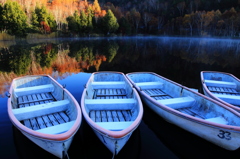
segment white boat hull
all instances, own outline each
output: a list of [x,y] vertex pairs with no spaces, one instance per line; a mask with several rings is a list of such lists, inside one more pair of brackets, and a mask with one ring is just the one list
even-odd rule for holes
[[119,72],[96,72],[90,77],[83,92],[81,100],[81,104],[82,112],[86,120],[89,125],[93,130],[96,135],[107,148],[112,152],[113,156],[118,154],[127,142],[132,134],[141,122],[143,113],[142,103],[140,97],[137,92],[126,78],[124,74]]
[[45,140],[42,138],[37,138],[29,135],[29,134],[22,132],[25,136],[37,145],[46,151],[47,151],[52,154],[60,158],[62,158],[66,155],[69,148],[72,142],[73,138],[73,137],[70,138],[66,140],[62,141],[55,141]]
[[223,129],[219,129],[219,127],[215,127],[209,126],[199,122],[194,121],[187,119],[175,114],[168,112],[165,110],[154,104],[142,96],[141,96],[143,100],[151,109],[165,120],[182,128],[210,142],[228,150],[235,150],[239,148],[240,146],[240,134],[239,132],[231,131]]
[[140,95],[142,100],[146,103],[146,105],[164,119],[169,122],[204,139],[218,146],[228,150],[235,150],[239,149],[240,145],[240,114],[236,111],[227,107],[223,104],[204,95],[163,77],[154,73],[148,72],[138,72],[126,74],[129,80],[130,80],[138,91]]
[[51,76],[47,75],[35,75],[29,76],[21,77],[14,79],[9,90],[10,95],[8,101],[8,114],[10,119],[15,127],[19,129],[26,137],[35,143],[35,144],[54,155],[60,158],[64,158],[69,148],[75,134],[78,130],[81,124],[81,120],[82,116],[80,107],[78,103],[74,97],[55,80]]
[[132,134],[132,132],[121,138],[112,138],[104,134],[102,134],[99,132],[93,129],[95,134],[96,134],[96,135],[100,140],[112,153],[114,155],[118,154],[120,151],[124,146],[127,142],[131,136]]

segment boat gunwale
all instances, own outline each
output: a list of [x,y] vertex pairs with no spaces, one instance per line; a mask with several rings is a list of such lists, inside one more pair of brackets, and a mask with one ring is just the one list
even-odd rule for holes
[[[153,99],[139,88],[137,85],[133,84],[138,91],[142,94],[142,96],[146,97],[147,100],[151,102],[156,106],[172,114],[176,115],[180,117],[191,121],[194,122],[211,127],[216,127],[225,129],[231,131],[235,131],[238,133],[240,133],[240,127],[238,126],[226,125],[218,123],[216,123],[202,119],[198,118],[192,116],[181,112],[169,107],[162,104]],[[237,116],[240,117],[240,115],[237,111],[230,108],[224,105],[224,104],[202,94],[194,91],[187,87],[170,80],[159,75],[155,73],[151,72],[131,72],[133,73],[128,73],[126,74],[128,79],[132,82],[135,83],[127,76],[133,74],[145,73],[149,73],[159,77],[160,78],[161,78],[168,81],[169,82],[177,85],[191,92],[192,93],[197,94],[197,95],[210,101],[231,112]]]
[[82,112],[86,120],[91,127],[92,128],[102,134],[110,138],[115,138],[113,139],[119,138],[117,139],[123,138],[130,133],[132,133],[138,127],[141,122],[143,115],[143,107],[142,102],[139,95],[137,91],[122,72],[108,71],[102,71],[98,72],[94,72],[89,79],[93,77],[94,77],[95,74],[102,73],[116,73],[122,75],[125,80],[131,87],[134,93],[137,100],[138,110],[139,108],[138,114],[136,118],[130,126],[120,131],[114,131],[108,130],[96,124],[89,116],[85,108],[85,101],[86,91],[87,91],[86,89],[91,82],[92,81],[88,81],[86,84],[82,94],[81,103]]
[[226,105],[231,108],[236,110],[236,111],[240,112],[240,107],[235,106],[229,103],[228,103],[221,99],[216,96],[209,90],[204,81],[205,80],[203,76],[204,73],[216,73],[228,75],[236,80],[240,83],[240,81],[237,77],[232,74],[224,72],[212,71],[202,71],[200,72],[201,80],[201,81],[203,88],[210,97]]
[[45,139],[46,140],[59,141],[63,141],[67,140],[72,137],[77,132],[80,127],[82,119],[81,111],[80,107],[78,103],[71,93],[66,89],[61,86],[58,82],[49,75],[42,74],[44,75],[31,75],[20,77],[13,79],[12,83],[10,87],[9,92],[13,92],[13,84],[15,80],[28,77],[35,77],[33,76],[39,77],[37,76],[42,77],[44,76],[50,78],[52,82],[54,82],[57,86],[61,87],[64,92],[68,94],[68,95],[72,101],[75,107],[77,112],[77,116],[73,125],[69,130],[61,134],[47,134],[38,132],[24,126],[15,116],[12,111],[11,97],[12,95],[8,98],[8,114],[10,119],[15,127],[27,134],[37,138]]

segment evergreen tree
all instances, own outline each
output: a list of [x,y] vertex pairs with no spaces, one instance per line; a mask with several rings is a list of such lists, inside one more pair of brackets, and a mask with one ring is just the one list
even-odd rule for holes
[[33,27],[41,28],[39,29],[45,33],[49,32],[56,31],[57,27],[57,25],[53,15],[49,13],[48,12],[45,6],[42,5],[42,7],[36,6],[35,8],[35,12],[33,14],[32,19],[32,23]]
[[131,33],[131,27],[130,23],[125,19],[127,18],[122,17],[119,21],[119,27],[118,31],[124,35],[127,34],[127,35]]
[[26,30],[28,26],[27,25],[27,17],[26,15],[19,4],[16,2],[7,1],[4,5],[0,10],[2,10],[2,15],[0,19],[2,21],[1,26],[2,24],[2,28],[5,28],[9,34],[20,36],[22,36],[26,34]]
[[106,12],[108,13],[102,18],[102,23],[101,21],[102,26],[102,30],[107,34],[114,32],[118,29],[119,25],[117,21],[117,19],[114,15],[110,9]]
[[3,29],[3,15],[2,17],[3,13],[3,7],[1,3],[0,4],[0,31],[4,30]]
[[80,18],[77,12],[78,11],[75,11],[73,16],[66,17],[68,18],[66,19],[68,23],[69,32],[70,31],[74,33],[78,33],[80,29]]
[[84,11],[81,11],[80,16],[80,29],[81,33],[85,33],[88,26],[88,18]]

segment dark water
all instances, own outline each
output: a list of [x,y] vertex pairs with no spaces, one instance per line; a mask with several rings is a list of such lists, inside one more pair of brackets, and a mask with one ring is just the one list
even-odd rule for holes
[[[220,39],[179,38],[161,37],[139,37],[137,38],[121,38],[68,40],[40,41],[21,43],[0,43],[0,134],[0,158],[21,158],[25,159],[36,158],[56,158],[40,148],[25,137],[11,124],[7,114],[7,99],[5,96],[12,79],[21,75],[34,74],[49,74],[55,78],[60,84],[66,84],[67,88],[79,102],[80,100],[84,85],[93,71],[117,71],[126,73],[137,71],[149,71],[154,72],[191,88],[198,89],[201,93],[200,76],[200,71],[205,70],[212,70],[233,73],[236,77],[240,77],[240,51],[240,40]],[[173,125],[165,121],[146,106],[144,104],[144,114],[142,122],[139,127],[132,135],[129,141],[115,158],[131,159],[180,158],[212,158],[222,158],[227,155],[230,158],[239,158],[240,151],[227,151]],[[75,136],[72,144],[68,152],[69,158],[112,158],[110,151],[102,144],[83,119],[81,127]]]

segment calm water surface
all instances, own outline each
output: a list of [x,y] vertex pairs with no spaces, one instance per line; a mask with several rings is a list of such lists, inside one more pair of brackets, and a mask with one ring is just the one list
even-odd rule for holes
[[[137,37],[135,38],[103,38],[89,39],[47,40],[23,43],[0,43],[0,134],[0,158],[7,159],[56,158],[40,148],[24,136],[13,126],[8,117],[7,112],[7,98],[5,95],[13,78],[24,75],[35,74],[49,74],[55,78],[60,84],[66,84],[66,88],[70,91],[77,100],[80,101],[84,86],[93,71],[117,71],[125,73],[139,71],[149,71],[157,73],[174,81],[189,87],[197,89],[201,92],[200,77],[200,71],[205,70],[211,70],[227,72],[234,74],[238,79],[240,76],[240,40],[220,39],[186,38],[162,37]],[[227,151],[206,141],[167,122],[157,115],[144,104],[144,112],[143,121],[116,158],[130,159],[144,159],[167,158],[171,159],[184,158],[221,158],[228,155],[228,158],[239,158],[240,151]],[[81,127],[76,135],[68,152],[70,158],[112,158],[112,154],[99,140],[83,119]]]

